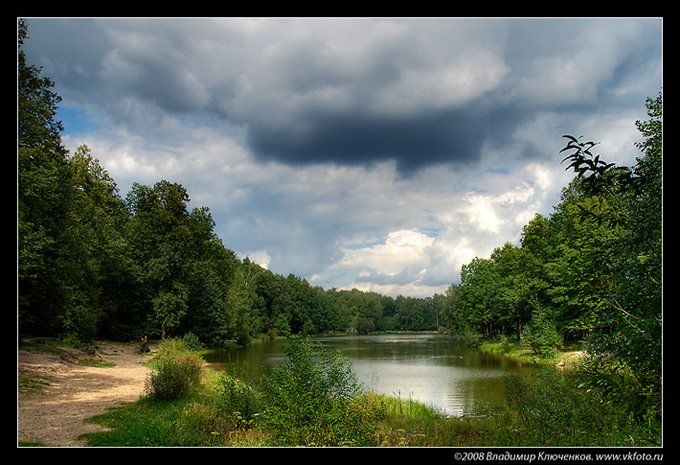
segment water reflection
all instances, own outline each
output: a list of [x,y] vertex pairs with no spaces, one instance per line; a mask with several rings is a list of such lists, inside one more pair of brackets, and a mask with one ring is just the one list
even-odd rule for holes
[[[349,357],[359,381],[369,390],[380,393],[415,399],[432,405],[450,415],[460,416],[474,414],[479,406],[499,407],[505,403],[503,376],[511,373],[523,375],[533,371],[533,367],[521,364],[474,349],[461,348],[452,337],[434,334],[419,334],[415,335],[392,335],[325,337],[315,339],[331,349],[341,351]],[[287,341],[275,341],[237,350],[212,352],[205,357],[211,367],[218,369],[237,367],[254,376],[259,376],[284,358]]]

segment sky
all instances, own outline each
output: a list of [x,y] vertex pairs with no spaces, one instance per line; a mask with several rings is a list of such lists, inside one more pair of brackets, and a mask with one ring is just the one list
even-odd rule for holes
[[450,284],[460,282],[460,267],[475,257],[487,258],[494,248],[508,242],[519,245],[523,226],[538,213],[549,215],[573,174],[560,164],[564,133],[595,141],[603,159],[630,166],[639,152],[634,143],[641,141],[634,121],[646,118],[645,100],[662,90],[662,20],[658,18],[487,19],[483,18],[253,18],[91,19],[28,18],[29,38],[24,47],[31,63],[41,66],[63,99],[58,115],[64,126],[63,141],[70,150],[86,143],[125,196],[134,182],[150,185],[164,178],[188,188],[191,207],[209,206],[216,224],[215,231],[227,247],[276,273],[301,275],[313,285],[422,297],[444,292]]

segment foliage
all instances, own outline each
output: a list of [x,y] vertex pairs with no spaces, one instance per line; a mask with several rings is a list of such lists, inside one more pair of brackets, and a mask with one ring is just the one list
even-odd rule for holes
[[185,353],[190,351],[188,343],[183,338],[174,337],[170,338],[167,338],[161,341],[158,346],[158,358],[162,358]]
[[188,350],[195,351],[199,351],[205,349],[205,345],[201,341],[194,333],[190,332],[184,334],[182,338],[185,346]]
[[374,330],[375,326],[373,322],[369,319],[357,316],[355,316],[350,324],[349,328],[348,333],[353,334],[369,334]]
[[562,336],[557,331],[554,323],[543,306],[538,302],[534,300],[532,303],[533,309],[533,315],[531,321],[525,328],[522,334],[522,342],[540,356],[548,358],[553,357],[562,346],[563,342]]
[[464,329],[456,334],[457,340],[459,344],[463,347],[467,347],[472,348],[479,347],[482,342],[482,336],[478,333],[472,330],[468,329]]
[[645,140],[637,145],[642,152],[634,167],[625,167],[605,162],[592,149],[597,144],[566,135],[568,142],[562,152],[568,152],[569,166],[578,174],[563,191],[562,198],[551,216],[536,215],[524,228],[520,248],[507,244],[494,250],[489,259],[476,258],[461,268],[461,285],[450,288],[445,309],[447,330],[454,334],[480,333],[486,340],[515,333],[522,343],[544,357],[550,357],[561,344],[585,340],[588,356],[582,364],[581,385],[610,399],[620,399],[639,422],[657,422],[661,415],[661,264],[662,236],[661,210],[662,190],[662,97],[660,93],[657,98],[646,101],[650,120],[636,123]]
[[177,418],[173,421],[171,432],[173,438],[177,445],[186,446],[221,446],[225,444],[226,438],[233,430],[233,424],[221,414],[217,405],[212,402],[192,402],[184,406]]
[[[69,152],[63,145],[57,111],[61,100],[49,78],[42,76],[42,69],[31,64],[22,47],[29,36],[26,22],[19,20],[17,34],[18,116],[18,319],[20,335],[37,334],[84,342],[103,337],[138,341],[143,336],[166,338],[160,350],[174,355],[158,357],[159,371],[154,375],[160,392],[182,392],[194,383],[201,366],[186,353],[200,343],[217,344],[235,340],[245,346],[257,335],[273,332],[282,336],[344,331],[435,330],[443,325],[462,342],[475,346],[481,338],[513,337],[546,356],[562,342],[587,341],[587,357],[579,384],[600,396],[621,400],[640,423],[657,424],[661,419],[662,145],[662,94],[647,100],[648,120],[635,122],[644,140],[636,145],[642,153],[633,167],[616,166],[592,152],[597,144],[566,135],[567,168],[577,172],[550,216],[537,215],[523,228],[520,246],[504,243],[487,258],[476,257],[462,267],[460,285],[452,285],[445,294],[428,298],[392,297],[356,290],[324,290],[295,275],[281,276],[245,259],[241,260],[219,240],[208,207],[189,208],[190,196],[183,186],[163,179],[151,185],[134,184],[123,200],[115,183],[86,145]],[[268,410],[269,426],[299,443],[362,443],[368,440],[361,427],[352,432],[339,427],[354,414],[345,396],[323,391],[335,383],[349,389],[351,377],[341,362],[302,346],[273,377],[292,389],[289,394],[270,383],[263,394],[271,396],[273,407]],[[302,425],[312,409],[319,409],[317,437]],[[310,392],[322,393],[320,403],[302,402]],[[166,336],[193,333],[182,344]],[[295,426],[286,433],[282,425],[288,420]]]
[[352,408],[352,402],[360,392],[360,388],[346,358],[340,354],[328,351],[319,344],[315,344],[304,338],[297,338],[292,340],[287,350],[287,359],[281,364],[273,368],[264,381],[265,408],[262,413],[262,423],[265,428],[272,431],[274,441],[279,444],[316,446],[321,445],[370,445],[372,440],[370,419],[359,409]]
[[159,344],[159,352],[155,360],[154,369],[149,378],[147,385],[147,391],[149,395],[157,399],[165,401],[179,399],[190,395],[200,384],[203,361],[198,355],[184,352],[189,349],[183,339],[168,339]]
[[134,184],[124,199],[120,197],[116,184],[85,145],[70,153],[61,145],[61,125],[56,119],[59,98],[50,79],[41,76],[41,69],[30,65],[22,47],[28,35],[26,24],[19,20],[18,38],[19,94],[19,312],[20,332],[62,336],[85,341],[100,337],[128,340],[192,333],[203,343],[218,345],[232,339],[245,346],[256,336],[270,332],[283,336],[311,333],[403,329],[436,329],[438,313],[432,299],[395,298],[357,291],[323,290],[292,274],[284,277],[263,268],[246,258],[241,260],[217,238],[211,213],[206,207],[190,208],[188,191],[179,184],[161,180],[151,185]]
[[235,423],[238,428],[245,428],[250,427],[253,421],[259,415],[262,408],[262,397],[261,393],[235,374],[226,371],[220,374],[218,382],[218,396],[220,409]]
[[518,446],[571,446],[650,445],[658,442],[658,438],[652,438],[623,408],[603,402],[598,393],[582,391],[570,377],[553,369],[545,369],[532,377],[506,376],[506,397],[509,403],[506,411],[497,418],[497,423],[505,423],[505,427],[496,428],[492,437],[493,442]]

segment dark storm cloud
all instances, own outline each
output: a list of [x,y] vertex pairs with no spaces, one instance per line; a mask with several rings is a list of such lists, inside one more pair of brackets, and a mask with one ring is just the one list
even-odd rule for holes
[[[449,162],[472,162],[479,160],[485,147],[500,147],[511,141],[515,131],[541,111],[564,112],[577,127],[578,119],[605,109],[639,107],[644,98],[659,91],[660,20],[362,20],[259,20],[90,20],[30,19],[29,56],[53,77],[61,94],[72,103],[84,104],[143,136],[164,123],[165,115],[215,121],[227,128],[243,128],[250,151],[260,160],[275,160],[296,166],[323,163],[353,165],[395,159],[402,174],[411,173],[424,166]],[[513,157],[536,157],[530,146],[519,147]]]
[[304,134],[291,133],[287,128],[275,128],[252,126],[248,133],[248,141],[254,152],[264,159],[273,159],[294,164],[330,162],[339,163],[363,163],[391,159],[397,160],[399,169],[409,171],[424,165],[449,161],[469,161],[477,159],[483,142],[490,134],[484,115],[472,116],[464,110],[415,117],[411,119],[365,118],[348,115],[310,117]]

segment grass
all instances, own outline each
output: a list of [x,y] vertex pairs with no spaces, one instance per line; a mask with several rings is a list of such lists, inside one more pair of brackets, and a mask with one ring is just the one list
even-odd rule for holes
[[96,432],[83,435],[79,438],[85,439],[90,446],[175,446],[186,445],[173,434],[175,426],[175,420],[179,418],[185,406],[196,400],[192,398],[182,399],[170,402],[158,401],[150,397],[146,397],[118,408],[113,408],[102,414],[89,419],[88,421],[110,428],[109,431]]
[[81,366],[93,367],[104,368],[108,368],[116,366],[115,363],[106,360],[95,358],[81,358],[83,359],[78,359],[76,363]]
[[43,443],[37,441],[19,440],[18,442],[18,446],[21,447],[44,447],[47,446]]
[[[188,397],[171,401],[160,401],[149,396],[113,409],[87,420],[108,427],[107,431],[90,433],[80,436],[91,446],[260,446],[275,445],[275,437],[256,423],[252,428],[236,426],[232,416],[226,415],[220,409],[218,402],[218,383],[220,372],[204,367],[199,389]],[[372,443],[377,446],[415,446],[478,445],[483,434],[480,430],[480,419],[449,418],[432,407],[411,398],[365,393],[354,399],[352,408],[363,410],[367,415],[360,418],[372,418]],[[186,354],[198,351],[188,351],[173,342],[167,342],[164,349]]]
[[[185,398],[169,401],[161,401],[148,396],[116,408],[112,408],[100,415],[86,420],[110,428],[106,431],[90,433],[81,436],[90,446],[186,446],[215,445],[215,434],[190,427],[192,423],[191,415],[198,416],[214,410],[215,392],[219,375],[217,371],[204,367],[201,376],[201,385],[198,390]],[[171,341],[165,343],[163,350],[172,351],[176,355],[203,354],[208,350],[190,350]],[[152,369],[156,368],[157,362],[155,357],[144,364]]]
[[149,396],[111,409],[100,415],[91,418],[86,421],[108,427],[107,431],[88,433],[81,436],[89,446],[224,446],[228,445],[257,446],[266,444],[267,432],[255,430],[241,430],[221,416],[217,408],[216,394],[219,372],[208,368],[203,368],[200,388],[194,393],[184,398],[170,401],[161,401]]
[[506,357],[519,362],[554,366],[564,361],[564,368],[572,368],[579,363],[582,356],[582,344],[578,343],[571,343],[567,344],[552,357],[542,357],[535,353],[530,349],[523,346],[517,341],[497,340],[483,342],[479,347],[481,351],[497,355]]
[[474,446],[491,445],[491,438],[489,433],[495,426],[491,419],[482,416],[474,417],[450,417],[433,407],[411,398],[406,399],[399,396],[389,396],[372,393],[365,394],[369,402],[377,402],[382,405],[385,416],[377,425],[375,439],[375,446],[392,447],[415,447]]
[[72,352],[67,349],[68,345],[56,339],[37,339],[30,341],[20,341],[19,349],[29,351],[47,353],[60,356],[69,354]]
[[34,374],[29,376],[24,374],[19,374],[18,384],[18,388],[19,392],[26,393],[40,392],[50,385],[50,377]]

